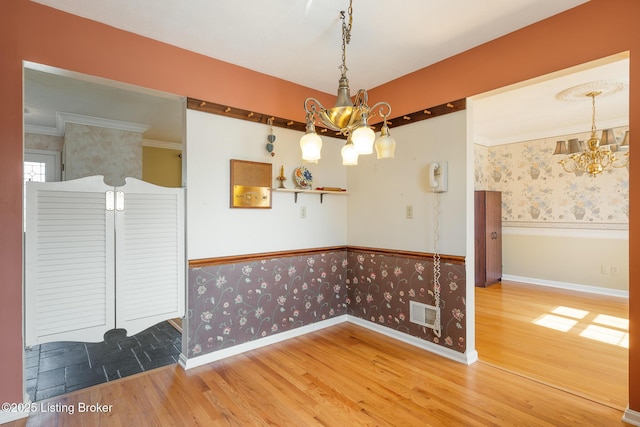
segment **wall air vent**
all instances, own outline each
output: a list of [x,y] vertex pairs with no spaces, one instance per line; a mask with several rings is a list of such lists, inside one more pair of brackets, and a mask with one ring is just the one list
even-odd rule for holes
[[439,325],[436,325],[439,317],[439,308],[434,306],[414,301],[410,301],[410,321],[417,324],[433,329],[439,328]]

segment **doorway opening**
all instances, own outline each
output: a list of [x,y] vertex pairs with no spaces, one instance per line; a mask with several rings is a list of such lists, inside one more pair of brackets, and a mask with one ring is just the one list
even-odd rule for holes
[[[502,283],[486,289],[476,288],[476,338],[480,361],[519,373],[543,381],[562,389],[586,395],[596,401],[621,409],[628,397],[623,389],[615,403],[601,395],[591,395],[575,388],[571,377],[582,375],[572,370],[580,359],[592,359],[598,345],[611,345],[611,355],[607,362],[589,372],[588,378],[602,378],[613,375],[608,367],[615,366],[618,382],[625,385],[628,381],[626,341],[629,335],[623,324],[628,320],[628,168],[607,171],[596,177],[566,172],[559,163],[561,157],[553,155],[556,141],[567,137],[588,138],[591,113],[590,99],[585,104],[560,101],[555,95],[568,88],[597,81],[614,81],[623,83],[625,89],[600,103],[596,120],[598,135],[604,129],[614,129],[621,142],[629,124],[628,109],[629,56],[626,52],[479,96],[471,102],[474,109],[475,189],[501,191],[503,195],[502,213],[503,229],[503,268]],[[599,304],[581,308],[577,303],[599,293],[602,300],[612,299],[615,315],[607,315]],[[530,299],[518,307],[512,298],[521,289],[539,290],[539,296],[524,296]],[[526,327],[545,332],[537,346],[530,347],[531,335],[521,335]],[[592,351],[570,343],[569,335],[584,344],[593,343]],[[615,317],[617,327],[597,323]],[[488,316],[493,307],[505,316]],[[553,377],[544,376],[552,371],[565,374]],[[535,307],[543,310],[536,314],[525,309]],[[617,344],[602,344],[607,340],[617,340]],[[538,359],[532,356],[534,351],[541,353]],[[547,291],[555,296],[545,300]],[[577,313],[585,314],[581,319],[576,318]],[[492,300],[491,306],[482,305]]]
[[[183,170],[184,98],[39,64],[24,63],[24,161],[25,181],[54,182],[86,176],[102,175],[107,176],[126,163],[128,167],[120,176],[142,179],[155,185],[166,187],[183,187]],[[25,390],[32,401],[38,401],[86,387],[113,380],[177,362],[182,350],[182,330],[173,326],[180,323],[180,319],[160,322],[127,338],[125,329],[113,329],[104,334],[104,340],[97,342],[69,341],[41,342],[25,349]],[[115,139],[127,142],[109,151],[111,144]],[[122,152],[128,156],[125,160],[109,161]],[[25,300],[25,310],[29,310],[29,301]],[[82,155],[78,156],[78,149],[82,150]],[[24,212],[25,224],[28,215]]]

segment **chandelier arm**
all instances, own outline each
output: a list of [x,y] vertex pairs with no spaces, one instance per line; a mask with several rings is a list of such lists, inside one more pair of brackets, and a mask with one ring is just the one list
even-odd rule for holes
[[593,163],[592,157],[589,152],[586,152],[585,155],[579,156],[577,156],[574,160],[578,168],[578,170],[587,171],[588,165],[592,163]]
[[603,167],[604,168],[610,167],[612,163],[612,154],[611,152],[607,152],[599,151],[599,157],[600,163]]
[[585,170],[587,163],[587,162],[584,156],[577,154],[575,154],[568,157],[573,161],[573,168],[571,169],[567,169],[563,163],[564,170],[568,172],[573,173],[583,170]]
[[314,115],[319,111],[324,111],[325,109],[321,103],[316,99],[312,97],[308,97],[304,102],[304,108],[307,115],[310,114],[314,114]]
[[[563,159],[559,162],[562,166],[565,172],[569,173],[573,173],[577,172],[577,168],[571,169],[566,166],[567,162],[567,161]],[[575,166],[575,163],[574,164]]]
[[367,111],[367,113],[370,109],[368,106],[368,92],[364,89],[359,89],[354,97],[353,105],[356,107],[360,108],[364,107]]
[[[625,160],[619,159],[614,153],[613,160],[611,166],[615,168],[621,168],[628,167],[629,163],[629,157],[628,153],[623,154],[626,158]],[[616,164],[615,162],[617,161],[619,160],[623,163]]]
[[319,101],[314,98],[310,97],[305,100],[304,105],[305,110],[306,114],[305,120],[306,126],[306,133],[315,133],[315,125],[317,114],[317,110],[319,105],[321,111],[323,110],[323,106]]
[[[388,117],[391,113],[391,108],[390,104],[384,101],[380,101],[382,102],[378,102],[371,107],[371,110],[373,113],[371,117],[375,116],[377,109],[377,113],[386,121]],[[385,111],[385,107],[386,109],[386,114]]]

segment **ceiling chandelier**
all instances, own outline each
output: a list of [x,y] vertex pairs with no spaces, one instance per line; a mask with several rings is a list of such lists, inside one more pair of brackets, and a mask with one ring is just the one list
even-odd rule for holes
[[[310,162],[317,163],[321,156],[322,140],[315,130],[316,119],[324,127],[338,132],[347,137],[346,145],[341,150],[343,165],[357,165],[359,154],[372,154],[374,145],[374,140],[378,159],[387,158],[393,158],[396,144],[395,140],[389,133],[387,118],[391,112],[391,106],[386,102],[379,102],[369,108],[367,91],[362,89],[358,90],[352,103],[347,75],[346,56],[346,45],[350,42],[352,23],[352,0],[350,0],[348,12],[348,24],[346,20],[345,11],[340,12],[342,23],[342,62],[340,66],[341,76],[339,80],[336,104],[331,108],[325,109],[316,98],[307,98],[304,103],[306,114],[306,132],[300,140],[303,160]],[[373,129],[369,125],[367,121],[377,113],[384,119],[380,134],[376,139]]]
[[[601,173],[605,170],[611,168],[620,168],[628,166],[629,162],[629,133],[627,130],[622,141],[619,145],[611,128],[602,131],[602,138],[597,138],[596,133],[595,116],[596,112],[595,103],[595,98],[603,93],[602,91],[594,90],[583,95],[591,98],[592,106],[592,117],[591,134],[585,148],[584,142],[577,139],[569,139],[567,144],[563,141],[557,141],[555,150],[553,155],[565,155],[566,157],[559,161],[565,171],[571,173],[578,173],[585,172],[594,177]],[[622,152],[625,158],[624,161],[617,157],[617,152]]]

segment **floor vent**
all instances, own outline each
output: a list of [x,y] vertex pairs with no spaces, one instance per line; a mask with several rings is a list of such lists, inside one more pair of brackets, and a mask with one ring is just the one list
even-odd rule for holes
[[439,308],[434,306],[414,301],[410,301],[410,322],[418,324],[433,329],[437,327],[436,323],[439,316],[438,317]]

